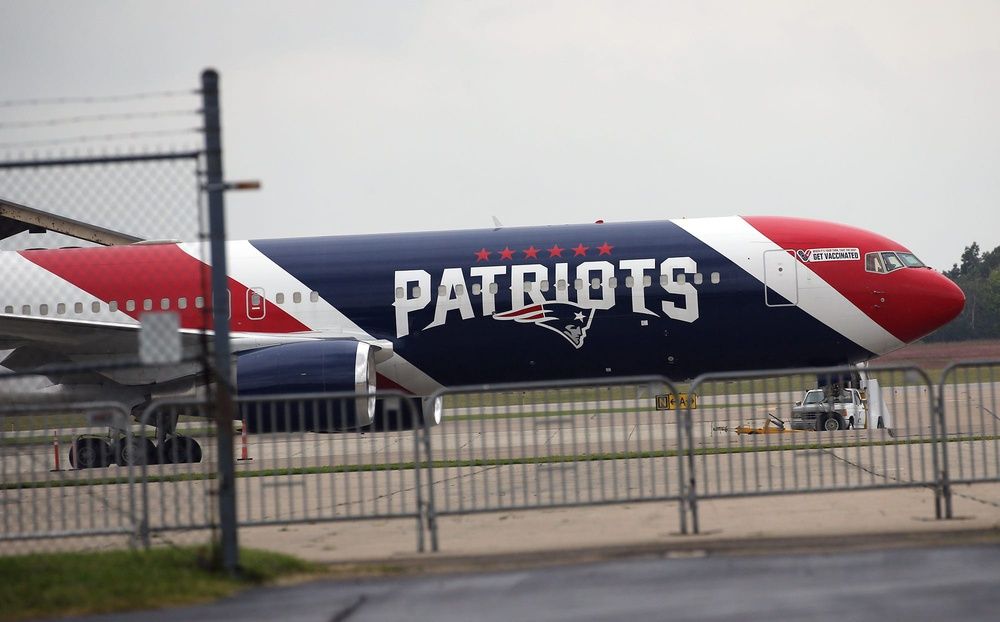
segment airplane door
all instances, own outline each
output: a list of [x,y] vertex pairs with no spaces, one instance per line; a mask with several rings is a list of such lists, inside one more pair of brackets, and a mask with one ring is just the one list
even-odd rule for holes
[[260,320],[264,319],[266,312],[266,301],[264,289],[259,287],[255,287],[247,290],[247,302],[246,306],[247,312],[247,318],[250,320]]
[[773,307],[796,305],[798,300],[797,267],[798,263],[791,251],[782,250],[764,251],[765,283],[765,305]]

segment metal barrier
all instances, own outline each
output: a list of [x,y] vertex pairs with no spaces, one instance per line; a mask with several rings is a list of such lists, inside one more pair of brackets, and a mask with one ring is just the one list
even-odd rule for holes
[[[584,506],[647,501],[682,501],[684,495],[683,432],[678,411],[655,411],[655,396],[676,397],[674,386],[661,376],[444,389],[433,396],[444,401],[445,410],[442,425],[426,428],[428,451],[433,451],[428,494],[432,509],[430,526],[433,550],[437,550],[436,516],[544,508]],[[679,504],[681,530],[686,532],[685,511]]]
[[138,528],[135,462],[131,460],[129,451],[136,439],[128,422],[128,410],[120,404],[111,402],[67,403],[49,403],[6,405],[0,411],[0,540],[6,541],[87,536],[134,535]]
[[[705,375],[680,388],[660,376],[444,389],[425,401],[398,393],[380,393],[374,421],[368,419],[367,400],[352,393],[239,398],[236,403],[243,422],[234,421],[236,474],[237,524],[245,526],[403,518],[416,521],[417,550],[438,549],[438,517],[492,512],[676,500],[681,533],[699,532],[698,502],[715,499],[824,492],[926,488],[933,490],[937,518],[952,518],[951,498],[954,485],[1000,481],[1000,418],[997,411],[1000,361],[949,366],[936,386],[923,371],[910,367],[870,368],[867,407],[861,411],[846,389],[819,390],[827,406],[816,408],[808,387],[837,385],[854,367]],[[139,422],[179,431],[181,437],[154,447],[146,432],[134,432],[124,405],[108,402],[11,405],[0,411],[0,541],[96,535],[131,535],[148,546],[152,533],[217,528],[220,523],[215,496],[219,463],[214,424],[204,398],[153,402]],[[97,468],[54,471],[53,436],[64,468],[69,446],[79,435],[98,434],[89,459]]]
[[[368,427],[358,428],[355,416],[358,397],[352,393],[241,397],[236,402],[242,417],[241,440],[235,443],[237,522],[242,527],[369,519],[412,518],[418,522],[418,550],[423,550],[424,531],[420,525],[427,509],[422,499],[421,471],[423,467],[420,416],[413,399],[398,393],[379,394],[380,404],[376,425],[390,429],[374,432]],[[202,462],[160,460],[142,467],[143,541],[148,544],[152,532],[214,528],[218,524],[212,499],[219,457],[213,443],[195,437],[201,448]],[[203,400],[190,399],[155,402],[142,414],[145,425],[160,420],[208,419],[208,407]],[[205,437],[215,434],[213,428],[205,427]]]
[[1000,481],[1000,399],[1000,361],[982,361],[954,364],[944,369],[938,391],[938,411],[940,415],[942,480],[947,517],[952,518],[952,485],[957,484],[968,484]]
[[[860,397],[840,388],[840,380],[858,368],[835,368],[703,375],[693,382],[690,391],[699,395],[698,408],[686,410],[689,444],[687,448],[692,475],[688,500],[694,531],[698,533],[698,501],[708,499],[855,490],[924,487],[934,489],[939,519],[943,492],[938,463],[938,426],[932,384],[924,371],[908,367],[867,369],[871,389],[867,409],[857,407]],[[831,387],[824,393],[806,394],[806,388],[820,385]],[[830,398],[831,392],[842,397]]]

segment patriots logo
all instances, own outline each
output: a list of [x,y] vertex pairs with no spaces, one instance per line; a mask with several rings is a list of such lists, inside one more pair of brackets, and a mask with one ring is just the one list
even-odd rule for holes
[[812,252],[811,248],[810,250],[797,250],[797,254],[799,259],[804,262],[809,262]]
[[511,320],[521,323],[533,323],[558,333],[578,349],[582,346],[596,309],[581,307],[573,303],[565,302],[546,302],[541,304],[537,304],[511,311],[492,314],[493,318],[499,320]]

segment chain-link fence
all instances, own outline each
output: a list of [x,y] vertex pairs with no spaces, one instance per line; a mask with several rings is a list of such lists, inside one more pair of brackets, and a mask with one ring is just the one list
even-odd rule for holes
[[[204,204],[205,160],[201,132],[190,127],[204,124],[198,90],[127,96],[5,102],[5,118],[0,124],[0,253],[0,391],[3,444],[3,539],[64,535],[135,533],[138,529],[133,481],[141,464],[201,457],[182,449],[184,436],[172,421],[153,427],[138,424],[138,417],[153,400],[202,392],[208,383],[212,301]],[[139,142],[168,137],[175,143],[152,146]],[[161,123],[179,123],[189,129],[167,130]],[[171,106],[170,116],[158,108]]]

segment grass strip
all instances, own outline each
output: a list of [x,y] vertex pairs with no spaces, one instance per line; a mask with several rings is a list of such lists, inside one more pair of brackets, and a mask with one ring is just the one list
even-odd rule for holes
[[[419,466],[426,469],[544,464],[677,457],[686,454],[680,449],[609,452],[583,454],[442,460],[436,460]],[[937,442],[930,439],[895,439],[858,443],[847,441],[780,444],[762,444],[719,447],[695,447],[693,454],[698,456],[801,450],[837,449],[867,447],[918,445]],[[393,463],[365,464],[324,465],[285,468],[280,467],[252,470],[237,470],[236,478],[244,478],[409,470],[417,468],[417,462],[410,461]],[[0,484],[0,490],[53,488],[64,487],[128,484],[128,477],[114,477]],[[147,478],[148,483],[163,483],[189,481],[214,480],[217,476],[215,472],[152,475]],[[1000,435],[971,435],[945,439],[948,443],[995,440],[1000,439]]]
[[95,614],[201,603],[232,595],[241,589],[266,583],[291,575],[321,574],[323,567],[290,556],[251,549],[240,550],[241,571],[236,578],[211,569],[209,548],[205,547],[182,547],[178,548],[157,548],[146,551],[117,551],[44,553],[0,558],[0,621],[4,622],[43,617]]

